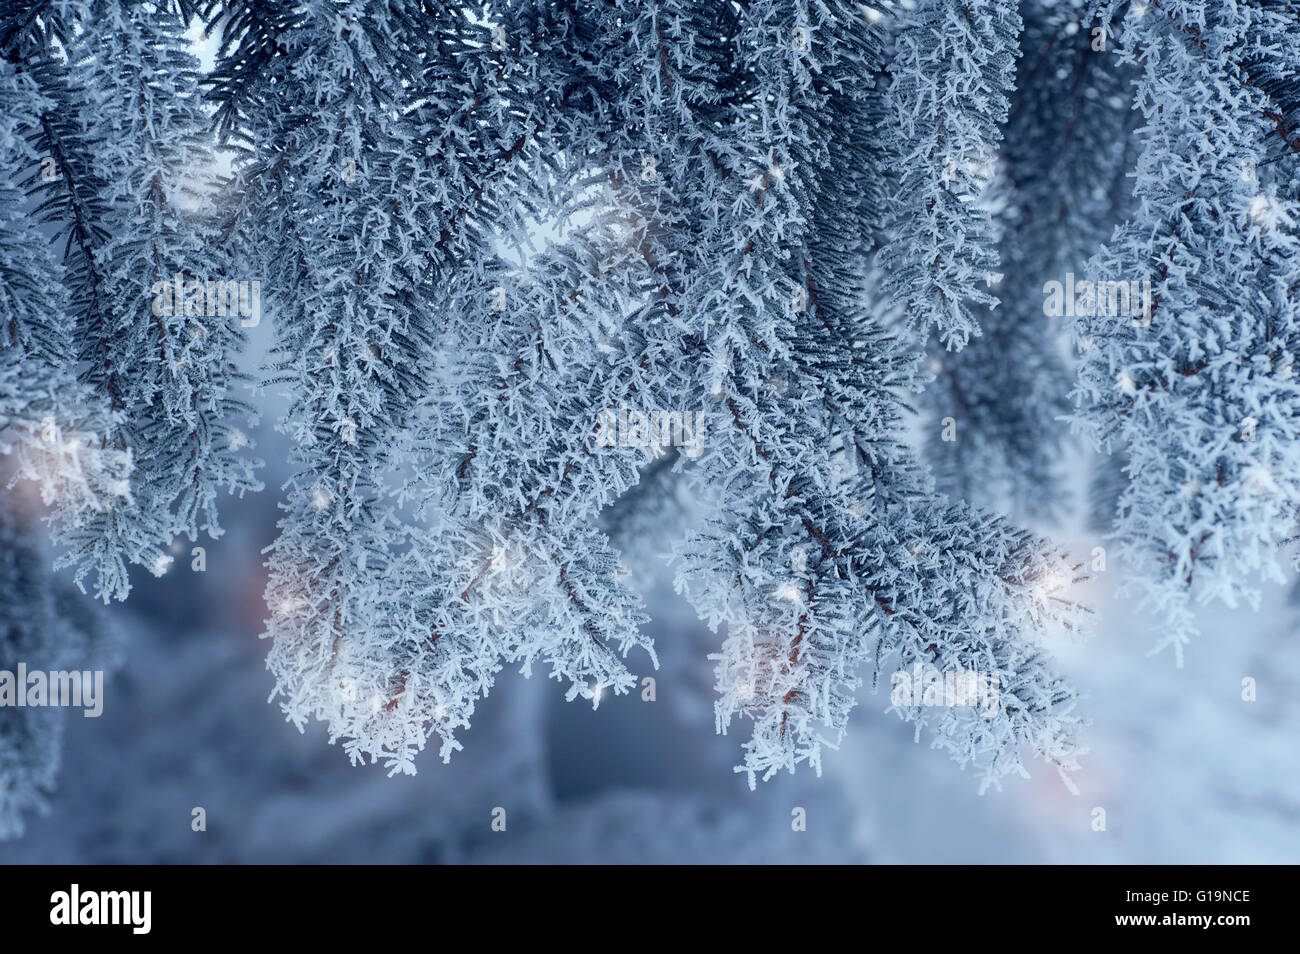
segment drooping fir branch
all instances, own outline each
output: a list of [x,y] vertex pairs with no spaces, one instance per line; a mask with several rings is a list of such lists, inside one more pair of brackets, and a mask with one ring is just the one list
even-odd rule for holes
[[[387,626],[377,605],[404,528],[384,494],[384,472],[395,431],[405,424],[419,392],[418,373],[432,327],[418,290],[416,259],[436,236],[428,196],[434,193],[425,156],[405,148],[415,135],[398,113],[406,104],[402,83],[410,77],[409,64],[374,42],[367,25],[336,19],[327,3],[303,11],[281,40],[294,53],[271,60],[267,70],[247,76],[247,119],[237,135],[259,144],[237,166],[236,185],[253,193],[253,236],[277,319],[272,382],[284,386],[292,403],[281,428],[296,441],[278,538],[270,552],[268,636],[274,639],[269,663],[291,716],[299,720],[330,703],[368,706],[367,683],[384,661],[375,648]],[[250,54],[227,43],[226,57],[238,62]]]
[[927,459],[934,467],[939,488],[952,496],[1005,511],[1037,517],[1061,512],[1065,491],[1057,471],[1062,451],[1069,375],[1062,346],[1060,317],[1046,315],[1044,283],[1067,281],[1067,272],[1087,280],[1087,260],[1128,211],[1135,111],[1129,108],[1131,72],[1114,53],[1107,37],[1092,33],[1081,2],[1067,3],[1031,1],[1020,4],[1024,23],[1013,98],[1000,154],[999,171],[989,191],[1000,263],[985,283],[999,306],[974,309],[983,333],[955,354],[931,344],[928,365],[936,380],[925,392]]
[[[251,195],[279,326],[278,375],[294,401],[283,427],[299,442],[269,585],[271,666],[290,719],[320,718],[353,759],[384,760],[390,771],[414,771],[414,756],[436,735],[445,759],[502,665],[546,666],[574,699],[630,689],[629,651],[652,648],[638,630],[644,616],[597,519],[655,463],[664,440],[609,432],[611,411],[691,413],[701,455],[678,475],[705,487],[709,522],[680,543],[681,585],[704,616],[732,627],[720,671],[719,720],[742,710],[758,723],[743,769],[753,778],[819,758],[822,730],[843,731],[860,665],[898,657],[997,667],[1015,694],[979,732],[936,726],[961,762],[978,762],[990,782],[1017,766],[1022,743],[1066,769],[1074,767],[1072,699],[1020,641],[1027,628],[1059,615],[1049,593],[1066,581],[1058,556],[998,521],[951,506],[931,493],[924,470],[902,449],[899,394],[913,382],[912,358],[861,314],[860,262],[877,215],[869,132],[878,126],[878,42],[857,6],[727,5],[716,16],[679,1],[639,9],[523,2],[498,5],[480,22],[450,10],[378,3],[306,5],[259,67],[222,92],[243,103],[232,138],[252,144],[237,181]],[[779,669],[779,692],[733,686],[727,672],[768,657]],[[785,543],[807,546],[807,604],[793,613]],[[258,61],[236,36],[225,52],[232,64]],[[935,549],[924,566],[898,540]],[[971,619],[954,609],[974,593]]]
[[105,445],[105,435],[116,423],[106,404],[77,379],[63,273],[28,209],[22,183],[41,174],[42,163],[30,144],[40,131],[40,116],[53,108],[33,78],[18,71],[8,60],[0,60],[0,212],[4,224],[0,232],[0,371],[0,451],[13,455],[12,478],[36,481],[55,525],[65,532],[129,493],[130,456]]
[[961,348],[979,329],[976,307],[994,307],[997,301],[987,288],[987,276],[999,270],[989,210],[981,200],[995,176],[1001,124],[1006,121],[1022,25],[1017,3],[1008,0],[979,4],[957,0],[918,0],[914,7],[902,11],[888,68],[891,80],[887,95],[889,112],[879,135],[894,140],[888,178],[894,183],[886,222],[889,241],[880,251],[880,264],[891,276],[891,290],[905,309],[908,321],[923,333],[933,330],[947,349]]
[[1192,588],[1230,602],[1257,598],[1254,579],[1278,575],[1279,551],[1300,501],[1299,391],[1293,365],[1300,342],[1300,238],[1297,234],[1297,157],[1277,116],[1287,114],[1262,63],[1279,63],[1295,45],[1297,13],[1288,5],[1258,4],[1220,5],[1163,0],[1127,9],[1119,33],[1125,55],[1142,70],[1136,102],[1146,121],[1138,170],[1138,210],[1095,259],[1090,270],[1105,280],[1151,281],[1153,306],[1141,320],[1084,307],[1075,332],[1084,343],[1077,392],[1079,426],[1100,445],[1125,451],[1130,479],[1120,499],[1115,528],[1138,587],[1162,620],[1157,648],[1173,645],[1178,661],[1193,628],[1187,597]]
[[243,136],[248,132],[249,111],[254,107],[260,81],[266,78],[279,57],[288,55],[282,39],[303,22],[300,5],[282,3],[275,0],[201,0],[199,5],[207,36],[217,35],[220,39],[216,66],[204,81],[210,99],[216,105],[215,122],[219,135],[227,145],[250,145]]
[[131,460],[137,474],[129,490],[56,537],[66,547],[58,563],[77,567],[77,582],[93,572],[97,596],[123,599],[129,590],[126,564],[139,563],[158,575],[167,569],[166,547],[177,533],[220,535],[214,499],[221,489],[238,493],[258,487],[251,462],[242,456],[249,439],[230,419],[244,410],[229,394],[236,376],[232,358],[240,343],[238,295],[223,308],[213,308],[213,290],[235,276],[211,273],[216,257],[202,188],[211,160],[193,60],[187,51],[177,7],[166,5],[97,2],[47,5],[6,35],[6,56],[36,83],[51,105],[41,112],[31,144],[54,175],[33,176],[30,184],[41,200],[34,213],[57,228],[64,241],[65,272],[82,383],[98,394],[116,418],[101,440]]
[[[278,346],[273,380],[286,384],[293,404],[282,427],[298,441],[279,540],[272,549],[268,633],[274,641],[270,661],[287,714],[300,724],[312,716],[328,721],[332,738],[347,739],[351,757],[384,757],[392,770],[410,770],[434,723],[464,721],[481,684],[499,664],[494,653],[462,699],[459,682],[445,702],[432,699],[416,656],[430,652],[438,640],[421,634],[435,621],[410,584],[428,588],[428,574],[411,581],[407,569],[425,544],[409,514],[388,502],[414,434],[443,429],[437,417],[420,420],[420,402],[447,369],[437,353],[461,288],[485,309],[498,282],[493,235],[521,233],[530,193],[519,184],[539,172],[546,102],[528,102],[521,85],[529,67],[493,45],[494,33],[455,9],[422,11],[390,4],[324,5],[311,5],[281,39],[287,51],[271,59],[264,74],[249,74],[247,125],[236,136],[258,145],[239,166],[239,181],[257,194],[258,242],[276,304]],[[457,657],[450,638],[437,647],[435,665],[461,673],[475,668],[469,643]],[[412,627],[401,624],[413,606],[420,611]],[[246,58],[236,42],[227,57]],[[322,114],[331,118],[324,130],[315,124]]]
[[[806,761],[819,766],[822,743],[834,744],[847,722],[860,665],[932,651],[937,661],[956,645],[989,647],[983,662],[1009,661],[1013,643],[979,629],[980,613],[964,623],[976,628],[954,636],[952,617],[911,601],[927,571],[897,541],[957,556],[950,568],[973,574],[957,585],[985,591],[990,564],[941,538],[942,504],[929,494],[927,480],[898,444],[880,435],[898,427],[897,389],[908,384],[909,359],[853,310],[856,275],[818,260],[808,223],[836,219],[837,180],[835,136],[854,136],[854,106],[844,92],[870,84],[872,44],[838,44],[840,36],[871,36],[858,11],[836,8],[822,19],[749,11],[735,46],[754,53],[735,70],[750,83],[750,99],[739,99],[731,121],[733,141],[757,139],[767,147],[764,165],[717,170],[691,192],[725,197],[720,225],[678,239],[715,267],[700,286],[712,360],[696,377],[718,406],[707,451],[691,472],[702,484],[721,488],[716,514],[681,546],[678,585],[713,625],[726,621],[729,635],[718,658],[719,729],[740,713],[755,721],[742,770],[753,780]],[[1026,741],[1064,769],[1074,767],[1072,696],[1039,667],[1016,667],[1034,704],[1008,707],[984,744],[964,750],[965,734],[952,733],[954,755],[981,763],[986,784],[1018,764],[1015,752]],[[1052,559],[1030,558],[1032,543],[1010,556],[990,597],[994,604],[1040,606],[1030,597],[1035,584],[1049,589],[1065,581],[1051,574]],[[785,34],[792,22],[810,33],[811,46],[791,45],[785,57],[774,57],[759,39]],[[790,261],[796,262],[804,295],[791,296]],[[904,715],[924,722],[924,713],[914,708]]]

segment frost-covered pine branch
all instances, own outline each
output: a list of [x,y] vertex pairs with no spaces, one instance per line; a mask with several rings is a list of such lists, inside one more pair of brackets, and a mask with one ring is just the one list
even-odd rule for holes
[[[596,519],[650,468],[659,482],[677,472],[711,501],[707,523],[679,543],[680,585],[705,616],[730,627],[719,670],[719,724],[742,712],[757,725],[743,769],[754,777],[810,760],[844,728],[861,664],[895,657],[994,667],[1018,685],[1016,699],[973,736],[937,726],[945,745],[994,779],[1016,768],[1022,743],[1065,768],[1074,768],[1072,697],[1013,635],[1057,615],[1043,595],[1068,579],[1060,558],[995,519],[942,503],[898,439],[900,390],[912,386],[912,359],[861,314],[860,278],[881,190],[871,187],[869,132],[879,124],[879,44],[857,7],[778,5],[706,15],[693,3],[662,3],[638,12],[505,5],[486,23],[445,12],[389,21],[391,5],[304,6],[301,19],[247,51],[228,35],[226,78],[270,48],[263,75],[223,81],[221,96],[247,105],[237,138],[256,144],[239,176],[260,199],[260,237],[282,326],[279,371],[295,400],[285,426],[300,444],[268,591],[273,668],[292,719],[322,718],[355,758],[384,758],[391,771],[413,771],[413,755],[437,734],[445,758],[501,665],[547,666],[575,698],[629,690],[635,681],[621,657],[645,643],[640,605]],[[654,441],[603,441],[603,415],[624,408],[677,408],[705,441],[666,472]],[[406,61],[373,41],[392,28],[438,39]],[[561,234],[550,248],[527,252],[531,214],[549,214]],[[958,591],[977,608],[959,624],[948,605]],[[790,549],[807,548],[801,581],[789,579]],[[320,111],[338,119],[324,128],[306,123]],[[934,547],[928,560],[895,545]]]
[[1060,420],[1067,412],[1070,371],[1064,356],[1061,321],[1045,314],[1043,285],[1075,273],[1085,278],[1088,259],[1128,211],[1135,111],[1129,107],[1131,71],[1113,53],[1107,37],[1089,31],[1083,1],[1027,0],[1019,5],[1024,22],[1014,90],[996,175],[985,200],[993,209],[1000,262],[984,283],[999,304],[974,310],[982,332],[956,353],[931,344],[927,367],[937,379],[925,393],[927,460],[934,468],[939,488],[953,496],[1008,512],[1033,516],[1064,513],[1066,489],[1058,471],[1066,432]]
[[974,4],[959,0],[918,0],[913,6],[897,10],[901,24],[893,38],[894,48],[889,63],[888,114],[879,134],[891,143],[890,180],[892,184],[887,230],[888,241],[879,257],[910,323],[917,329],[934,332],[947,348],[960,348],[980,331],[975,309],[997,305],[985,279],[998,270],[995,235],[983,197],[996,174],[1002,122],[1006,122],[1022,23],[1017,3],[1010,0]]
[[1259,577],[1281,578],[1280,551],[1300,504],[1300,386],[1293,367],[1300,345],[1300,237],[1297,233],[1300,140],[1294,127],[1293,63],[1300,23],[1290,4],[1156,1],[1126,8],[1118,33],[1123,55],[1141,70],[1135,102],[1143,117],[1134,214],[1108,241],[1089,266],[1095,280],[1152,283],[1150,312],[1135,317],[1082,307],[1074,329],[1081,348],[1076,422],[1099,446],[1124,452],[1130,479],[1119,499],[1115,528],[1135,583],[1159,617],[1158,647],[1173,646],[1178,660],[1193,629],[1188,594],[1254,602]]
[[[205,162],[192,66],[179,45],[184,6],[86,1],[3,22],[8,61],[58,107],[34,107],[32,149],[59,152],[60,181],[40,184],[43,217],[63,230],[71,332],[84,387],[105,404],[105,443],[135,463],[128,502],[93,511],[71,538],[107,596],[125,589],[124,559],[156,562],[170,533],[214,528],[212,489],[253,486],[228,420],[238,326],[184,314],[151,309],[153,284],[203,262],[258,283],[276,341],[265,379],[289,399],[280,427],[294,443],[266,590],[273,692],[297,726],[317,718],[352,757],[406,773],[431,740],[446,760],[502,667],[548,671],[574,700],[631,690],[636,666],[657,664],[626,567],[646,564],[642,548],[673,549],[677,587],[725,638],[717,657],[717,727],[753,723],[740,770],[752,782],[820,758],[843,734],[862,678],[916,665],[996,676],[1001,699],[983,716],[896,703],[893,708],[992,785],[1032,753],[1067,773],[1079,754],[1074,694],[1045,664],[1038,640],[1044,631],[1075,626],[1069,561],[1047,542],[940,492],[903,437],[908,398],[922,388],[916,333],[894,334],[875,315],[870,258],[893,229],[879,267],[904,294],[913,325],[957,347],[974,333],[998,239],[983,193],[995,164],[1021,26],[1015,5],[921,4],[892,41],[891,85],[878,14],[848,2],[582,4],[512,0],[486,8],[402,0],[211,1],[197,5],[221,44],[207,90],[235,170],[211,209],[189,214],[167,174]],[[655,535],[634,528],[663,513]]]
[[0,205],[0,278],[0,321],[4,322],[0,348],[0,451],[13,456],[12,477],[36,481],[56,523],[63,529],[83,523],[90,514],[104,511],[128,491],[130,456],[105,445],[104,436],[114,419],[105,403],[77,379],[63,272],[30,214],[22,185],[41,165],[29,141],[38,134],[41,113],[53,108],[32,79],[0,59]]
[[[39,220],[55,229],[64,250],[63,272],[79,379],[110,415],[96,441],[131,462],[132,476],[124,489],[119,476],[104,504],[59,528],[60,565],[75,565],[77,581],[93,573],[97,596],[122,599],[130,589],[126,565],[135,563],[161,575],[171,562],[165,550],[177,534],[220,536],[215,500],[220,491],[239,493],[259,487],[245,453],[250,441],[234,419],[245,411],[229,392],[238,378],[233,361],[241,339],[238,310],[211,307],[226,281],[205,191],[211,163],[207,116],[199,98],[195,61],[187,47],[181,13],[171,5],[89,0],[77,3],[39,4],[5,21],[4,51],[17,76],[35,87],[41,98],[28,140],[42,167],[29,178]],[[56,411],[54,431],[68,432]]]

